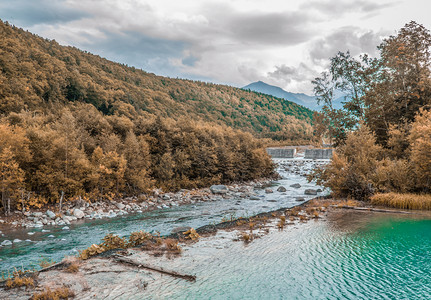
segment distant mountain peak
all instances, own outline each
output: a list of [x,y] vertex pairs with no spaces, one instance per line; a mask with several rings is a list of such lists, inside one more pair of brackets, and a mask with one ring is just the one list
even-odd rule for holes
[[[315,96],[310,96],[304,93],[294,93],[286,91],[280,87],[268,84],[262,81],[257,81],[243,87],[243,89],[249,89],[249,90],[261,93],[266,94],[287,100],[303,106],[310,109],[320,111],[321,105],[317,105],[317,101]],[[333,100],[333,104],[334,108],[341,108],[342,104],[345,100],[345,94],[340,91],[335,91],[336,99]]]
[[262,81],[257,81],[243,87],[243,89],[248,89],[257,92],[266,94],[287,100],[298,104],[303,106],[314,110],[318,109],[318,106],[315,97],[307,95],[303,93],[296,93],[288,92],[277,86],[271,85],[266,83]]

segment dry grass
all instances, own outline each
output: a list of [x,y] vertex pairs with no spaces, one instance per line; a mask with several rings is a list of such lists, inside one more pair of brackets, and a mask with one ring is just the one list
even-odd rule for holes
[[[116,249],[124,249],[139,246],[146,250],[159,250],[159,253],[169,252],[170,253],[180,253],[182,250],[177,241],[170,238],[168,242],[163,238],[161,238],[157,235],[153,235],[144,231],[132,232],[129,239],[111,234],[106,235],[103,239],[104,242],[100,244],[94,244],[84,250],[80,251],[79,259],[85,260],[91,257],[109,250]],[[193,228],[188,231],[183,233],[187,239],[198,240],[200,236]]]
[[31,299],[32,300],[55,300],[66,299],[70,299],[75,297],[75,295],[73,291],[67,287],[63,287],[52,290],[48,287],[43,291],[39,293],[35,293]]
[[39,266],[42,268],[46,268],[56,263],[52,260],[48,258],[44,257],[39,260]]
[[77,273],[79,271],[79,267],[80,265],[76,262],[72,263],[65,269],[66,272],[71,273]]
[[252,242],[250,241],[253,239],[253,235],[251,234],[249,234],[244,232],[241,232],[241,236],[240,236],[242,240],[246,243]]
[[194,241],[194,240],[198,240],[200,237],[200,235],[196,232],[197,231],[193,228],[192,228],[187,231],[182,233],[186,236],[186,238],[190,239]]
[[168,251],[175,253],[179,253],[178,254],[182,252],[182,248],[179,246],[178,241],[179,240],[171,239],[165,239],[164,242],[166,247]]
[[371,202],[373,205],[377,205],[396,208],[403,209],[428,210],[431,210],[431,194],[426,194],[420,195],[416,194],[412,194],[388,193],[383,194],[377,194],[371,197]]
[[28,287],[34,287],[35,285],[34,279],[30,277],[26,277],[16,276],[13,278],[9,278],[6,282],[6,289],[18,288],[23,286]]
[[283,215],[282,215],[279,217],[280,219],[277,225],[277,226],[279,229],[283,229],[285,225],[286,221],[286,217]]

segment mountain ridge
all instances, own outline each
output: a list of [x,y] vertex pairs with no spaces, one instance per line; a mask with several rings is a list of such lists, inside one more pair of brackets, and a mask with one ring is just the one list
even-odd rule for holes
[[[312,110],[320,111],[322,105],[317,104],[317,97],[308,95],[304,93],[294,93],[286,91],[280,87],[268,84],[262,81],[258,81],[249,84],[243,87],[244,90],[249,90],[269,95],[289,101],[293,102],[297,104],[305,107]],[[338,92],[338,96],[333,102],[334,108],[341,108],[345,97],[343,93]]]

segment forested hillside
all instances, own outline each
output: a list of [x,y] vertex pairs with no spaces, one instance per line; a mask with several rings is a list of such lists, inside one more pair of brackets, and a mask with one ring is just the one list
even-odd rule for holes
[[72,47],[61,46],[57,42],[44,39],[18,28],[0,22],[0,96],[2,100],[0,106],[0,113],[19,112],[23,109],[30,110],[51,108],[53,104],[89,103],[105,115],[123,115],[132,116],[138,114],[148,118],[156,116],[178,119],[183,116],[191,119],[217,123],[250,132],[256,136],[280,139],[309,139],[311,135],[310,125],[312,114],[310,110],[297,104],[273,97],[226,86],[187,80],[174,79],[154,75],[135,68],[115,63]]
[[63,193],[66,201],[78,197],[91,201],[139,194],[158,187],[169,190],[207,186],[212,184],[249,180],[272,175],[273,165],[258,137],[266,137],[284,140],[308,140],[311,136],[311,112],[305,108],[283,100],[230,87],[187,80],[165,78],[103,59],[72,47],[65,47],[0,21],[0,171],[1,207],[5,212],[24,206],[40,206],[58,201]]

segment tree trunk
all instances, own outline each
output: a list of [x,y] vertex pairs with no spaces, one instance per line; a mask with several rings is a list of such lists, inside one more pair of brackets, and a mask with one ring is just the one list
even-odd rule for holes
[[61,195],[59,203],[59,211],[61,214],[62,208],[62,203],[64,195],[64,191],[61,191]]

